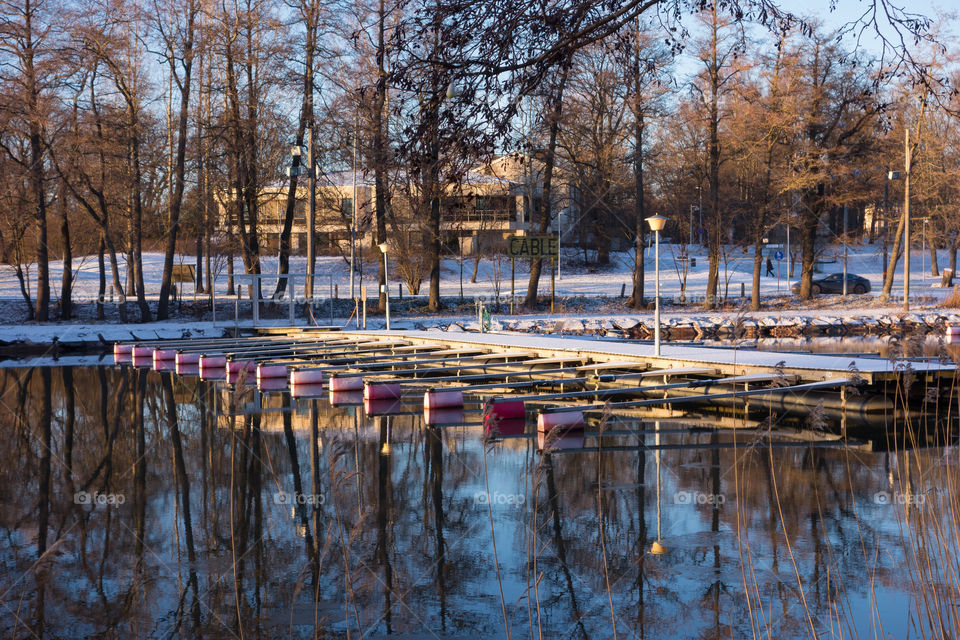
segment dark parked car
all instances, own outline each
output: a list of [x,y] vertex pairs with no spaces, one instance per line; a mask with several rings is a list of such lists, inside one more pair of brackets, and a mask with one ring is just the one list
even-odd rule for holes
[[[811,294],[830,293],[843,293],[843,273],[834,273],[819,279],[813,279],[811,286]],[[848,273],[847,276],[847,293],[862,294],[869,292],[871,289],[870,281],[860,276]],[[791,289],[794,294],[799,294],[800,290],[800,283],[798,282],[793,284]]]

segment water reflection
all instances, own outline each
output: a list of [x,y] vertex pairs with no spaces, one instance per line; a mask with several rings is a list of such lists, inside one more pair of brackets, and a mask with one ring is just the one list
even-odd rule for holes
[[[132,367],[6,369],[0,373],[0,453],[3,469],[0,552],[0,629],[7,637],[172,636],[195,637],[314,637],[332,635],[434,634],[439,637],[624,637],[817,636],[838,628],[862,634],[880,625],[888,636],[957,628],[957,448],[923,448],[907,423],[890,422],[897,441],[887,450],[765,446],[763,423],[725,414],[714,419],[611,417],[602,438],[594,432],[568,434],[540,453],[536,433],[505,424],[505,433],[486,433],[476,412],[426,422],[414,406],[366,407],[356,398],[300,398]],[[691,426],[724,422],[740,429],[702,431]]]

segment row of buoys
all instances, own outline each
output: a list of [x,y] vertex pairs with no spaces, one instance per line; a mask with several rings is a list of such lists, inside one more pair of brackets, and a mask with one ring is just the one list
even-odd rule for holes
[[[135,366],[152,366],[159,370],[174,370],[180,375],[199,375],[201,379],[224,380],[230,385],[252,377],[261,392],[287,391],[295,398],[320,397],[328,393],[331,404],[362,404],[369,416],[401,412],[405,388],[446,383],[460,383],[456,387],[432,386],[423,391],[422,411],[428,425],[463,425],[466,415],[477,410],[468,409],[468,397],[483,398],[482,391],[532,389],[545,386],[560,388],[559,392],[499,397],[483,403],[481,424],[488,435],[508,437],[525,433],[528,404],[637,395],[645,399],[613,403],[624,407],[668,403],[666,392],[673,389],[702,388],[707,391],[716,386],[727,389],[782,377],[764,374],[668,383],[672,370],[629,371],[646,366],[635,362],[585,364],[581,356],[538,358],[530,352],[487,353],[477,348],[444,349],[441,345],[410,345],[402,341],[379,341],[369,338],[346,339],[329,334],[306,345],[303,341],[275,339],[249,342],[205,340],[200,344],[115,344],[117,362],[128,360]],[[537,439],[542,445],[582,443],[587,414],[611,403],[539,409],[536,422]],[[664,376],[664,383],[599,389],[600,383]],[[687,376],[715,373],[712,369],[678,368],[674,374]],[[592,390],[564,390],[564,385],[582,387],[590,382],[598,386]],[[697,398],[724,397],[723,393],[693,395]],[[593,369],[591,377],[577,374]],[[620,369],[621,373],[599,373]]]

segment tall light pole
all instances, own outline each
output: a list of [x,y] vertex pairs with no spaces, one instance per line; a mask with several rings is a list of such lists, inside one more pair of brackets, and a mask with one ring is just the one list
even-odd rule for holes
[[387,255],[391,245],[389,242],[384,242],[377,245],[383,254],[384,262],[384,283],[383,285],[385,297],[385,311],[386,329],[390,331],[390,317],[389,294],[389,280],[387,276],[388,272],[388,262]]
[[904,216],[905,220],[904,235],[905,254],[904,285],[904,313],[909,313],[910,266],[910,210],[909,206],[910,200],[910,179],[912,159],[910,144],[909,129],[905,129],[905,167]]
[[660,279],[659,248],[660,232],[664,227],[668,219],[658,214],[645,219],[651,229],[655,234],[655,323],[654,344],[655,348],[654,353],[655,357],[660,357],[661,333],[660,310]]

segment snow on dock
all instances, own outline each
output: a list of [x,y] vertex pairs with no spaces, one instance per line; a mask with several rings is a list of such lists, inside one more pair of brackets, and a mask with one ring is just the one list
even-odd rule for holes
[[653,344],[537,335],[491,334],[449,333],[437,330],[413,331],[382,331],[344,332],[344,336],[361,337],[401,338],[416,343],[421,341],[442,344],[452,348],[473,346],[497,350],[522,350],[535,353],[539,358],[562,359],[568,363],[576,359],[599,361],[628,361],[644,363],[655,369],[682,367],[709,368],[724,376],[777,372],[795,376],[803,382],[821,381],[855,374],[869,384],[895,379],[907,371],[934,376],[952,375],[956,370],[956,364],[931,361],[908,361],[838,354],[788,353],[750,349],[705,347],[692,345],[662,344],[660,357],[655,357]]

